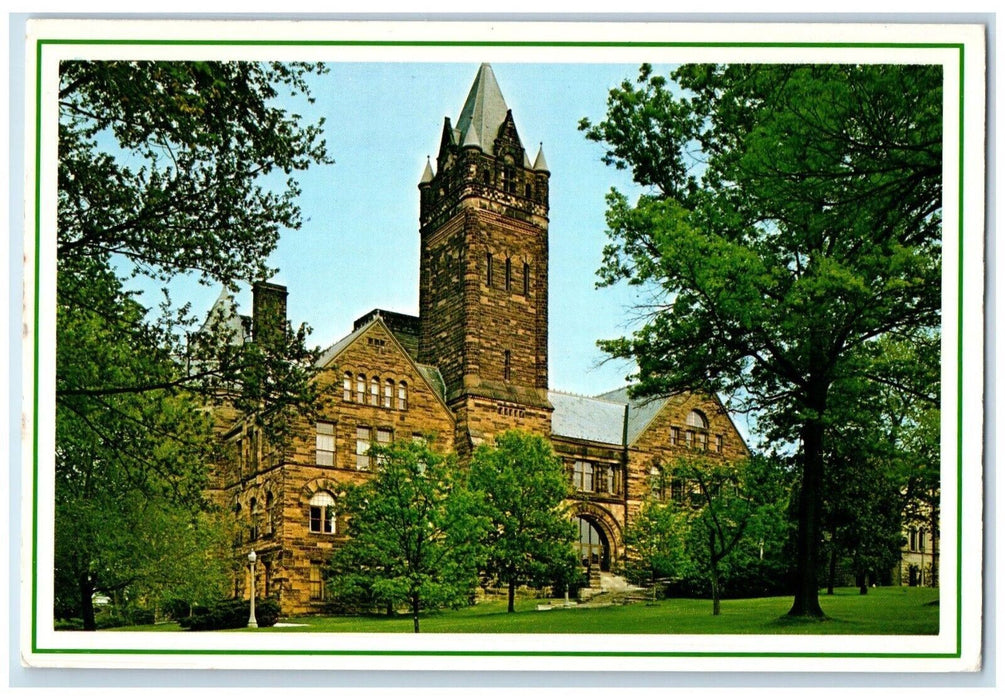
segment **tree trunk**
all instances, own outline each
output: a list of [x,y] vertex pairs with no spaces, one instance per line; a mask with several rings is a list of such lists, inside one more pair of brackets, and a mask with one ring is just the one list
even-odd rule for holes
[[860,595],[867,595],[868,591],[868,578],[866,573],[860,573],[857,577],[857,583],[859,587],[859,591]]
[[713,564],[711,575],[711,580],[713,603],[713,616],[717,616],[721,613],[719,575],[718,575],[717,566]]
[[[820,419],[812,417],[807,419],[802,429],[803,445],[803,459],[802,482],[799,496],[796,571],[796,586],[793,604],[788,615],[818,618],[824,617],[819,601],[817,566],[819,547],[820,515],[820,502],[822,494],[823,470],[823,425]],[[818,389],[816,393],[822,396],[815,401],[811,401],[810,409],[816,409],[817,415],[822,415],[825,402],[822,398],[823,389]]]
[[418,593],[412,593],[412,603],[413,627],[413,633],[420,633],[419,613],[420,607],[420,599]]
[[508,586],[508,612],[511,613],[515,612],[515,593],[516,583],[514,579],[510,579]]
[[836,548],[832,545],[829,555],[828,584],[827,589],[827,595],[833,595],[836,575],[836,563],[837,557]]
[[96,625],[93,601],[94,588],[93,583],[88,573],[84,572],[79,575],[78,580],[78,584],[81,600],[81,613],[84,630],[92,631],[96,630]]

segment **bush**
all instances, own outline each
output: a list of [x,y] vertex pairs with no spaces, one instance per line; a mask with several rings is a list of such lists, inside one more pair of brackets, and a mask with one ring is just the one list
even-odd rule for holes
[[[208,607],[198,606],[194,609],[193,615],[179,620],[180,627],[194,631],[233,629],[246,627],[250,616],[250,601],[239,599],[228,599],[216,603]],[[256,620],[260,628],[274,626],[279,617],[280,609],[278,602],[274,599],[267,598],[256,601]]]

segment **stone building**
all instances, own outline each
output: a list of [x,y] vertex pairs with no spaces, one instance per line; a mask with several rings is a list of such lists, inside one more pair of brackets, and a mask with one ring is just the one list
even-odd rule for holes
[[[239,526],[234,548],[242,561],[253,548],[261,561],[258,594],[278,596],[285,615],[319,611],[324,604],[323,565],[346,535],[335,506],[345,486],[366,479],[373,472],[370,445],[431,435],[434,448],[457,453],[462,466],[475,447],[512,428],[549,436],[575,487],[569,510],[579,526],[581,559],[591,572],[610,570],[624,557],[622,532],[651,494],[667,498],[683,488],[667,470],[678,456],[700,450],[713,458],[735,460],[749,452],[718,398],[688,394],[646,402],[631,400],[625,388],[589,398],[548,389],[548,233],[549,171],[542,149],[530,160],[490,66],[481,65],[456,123],[445,120],[435,167],[428,161],[420,180],[420,294],[418,317],[376,309],[357,320],[351,333],[322,352],[318,381],[328,402],[318,424],[301,426],[300,437],[283,453],[267,450],[251,424],[237,419],[220,430],[234,457],[215,474],[214,494],[235,513]],[[261,283],[254,288],[252,329],[265,322],[266,312],[285,314],[286,289]],[[225,293],[211,313],[226,313],[233,303]],[[248,580],[236,577],[235,594],[245,594]]]

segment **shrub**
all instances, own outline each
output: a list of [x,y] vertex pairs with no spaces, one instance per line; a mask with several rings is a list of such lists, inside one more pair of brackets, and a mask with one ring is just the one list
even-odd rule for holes
[[[234,629],[246,627],[250,616],[250,606],[249,601],[238,599],[229,599],[215,603],[208,607],[198,606],[194,609],[193,615],[180,619],[179,623],[181,627],[195,631]],[[267,598],[256,601],[256,620],[260,628],[274,626],[279,617],[280,609],[278,602],[274,599]]]

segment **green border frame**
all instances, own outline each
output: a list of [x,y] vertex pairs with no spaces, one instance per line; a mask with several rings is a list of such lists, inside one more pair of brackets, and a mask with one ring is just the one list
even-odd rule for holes
[[[506,657],[683,658],[754,658],[957,659],[962,657],[963,445],[963,394],[964,190],[965,44],[958,42],[737,42],[521,41],[377,40],[215,40],[39,39],[36,46],[35,89],[34,286],[32,448],[31,652],[37,654],[65,654],[201,656],[268,656],[415,657],[432,656],[455,657]],[[958,197],[959,209],[957,225],[958,249],[956,454],[957,474],[956,648],[954,652],[932,653],[886,652],[840,652],[582,651],[515,651],[409,650],[341,650],[209,649],[203,650],[102,648],[40,648],[37,639],[38,494],[39,290],[41,231],[40,181],[41,163],[42,62],[43,48],[51,45],[194,46],[415,47],[634,48],[840,48],[957,50],[959,58],[959,130]]]

